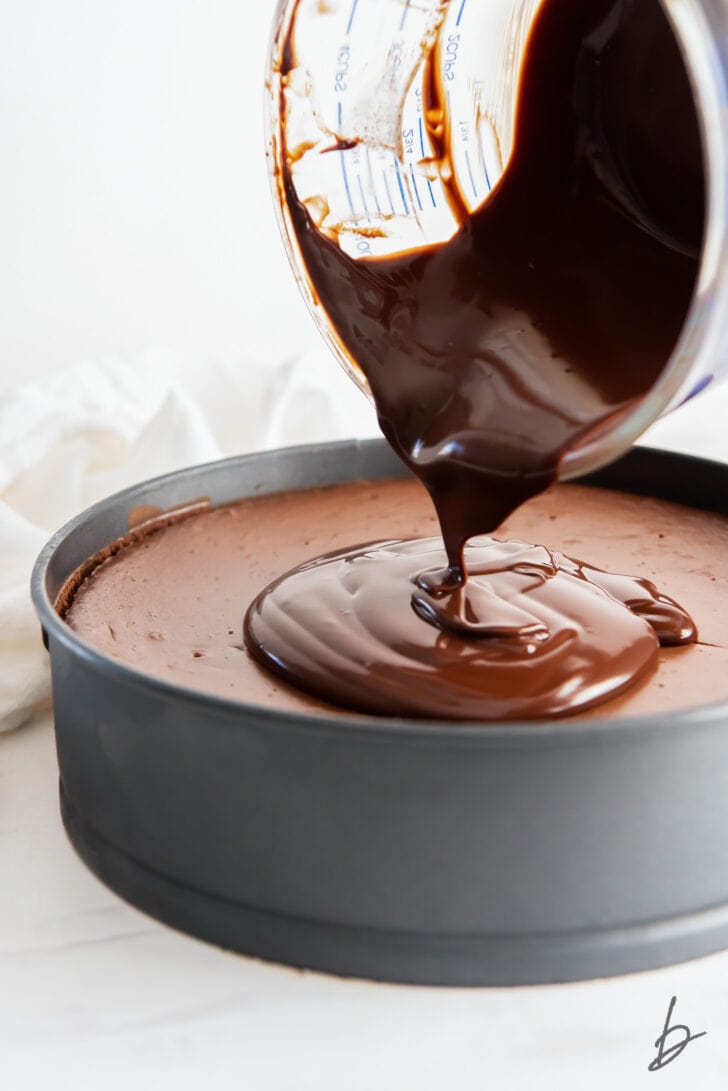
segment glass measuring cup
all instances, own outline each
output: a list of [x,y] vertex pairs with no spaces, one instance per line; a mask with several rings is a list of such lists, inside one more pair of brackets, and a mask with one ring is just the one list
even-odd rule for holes
[[[280,184],[284,158],[297,193],[317,227],[353,258],[388,255],[447,240],[458,227],[457,209],[476,210],[505,170],[512,144],[517,85],[525,41],[540,0],[296,0],[280,4],[270,56],[269,155],[279,217],[294,272],[320,328],[347,372],[368,393],[366,381],[337,339],[306,278]],[[726,87],[728,14],[720,0],[662,0],[685,61],[702,130],[704,170],[707,185],[706,226],[697,288],[680,337],[658,381],[639,403],[594,432],[563,457],[560,477],[571,478],[611,461],[628,448],[650,423],[728,373],[728,355],[721,351],[728,329],[728,266],[722,258],[728,244],[726,213],[728,182]],[[427,116],[426,82],[435,73],[442,91],[438,116]],[[282,57],[285,42],[294,40],[295,61]]]

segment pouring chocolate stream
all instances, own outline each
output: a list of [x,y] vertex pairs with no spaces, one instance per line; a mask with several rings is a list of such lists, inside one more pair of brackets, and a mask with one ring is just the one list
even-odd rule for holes
[[[555,481],[563,455],[648,393],[676,345],[696,284],[703,227],[703,179],[699,130],[685,68],[658,0],[544,0],[534,19],[521,70],[513,151],[500,180],[480,209],[468,214],[451,182],[450,199],[461,225],[448,242],[384,258],[352,258],[315,226],[298,196],[285,160],[281,181],[288,212],[311,286],[341,344],[367,377],[384,437],[430,492],[442,530],[444,555],[428,542],[416,549],[389,543],[357,551],[314,562],[295,572],[295,604],[289,575],[261,594],[246,617],[246,643],[252,655],[296,684],[368,711],[481,718],[560,714],[593,703],[628,685],[654,662],[659,638],[642,615],[660,614],[663,643],[693,640],[696,631],[683,611],[644,580],[586,577],[587,566],[554,556],[529,574],[502,543],[465,543],[495,530],[516,507]],[[425,116],[442,163],[448,156],[440,134],[444,103],[435,50],[425,78]],[[618,636],[614,646],[595,622],[603,598],[619,608],[608,624]],[[295,43],[289,39],[282,52],[282,78],[295,62]],[[289,632],[292,609],[303,627]],[[504,661],[527,670],[504,670]]]

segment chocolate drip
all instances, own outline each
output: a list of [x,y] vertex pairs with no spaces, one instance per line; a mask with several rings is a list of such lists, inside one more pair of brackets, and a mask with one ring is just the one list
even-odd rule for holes
[[[649,585],[596,572],[536,549],[483,580],[466,576],[466,563],[488,563],[482,552],[464,549],[471,536],[492,532],[519,505],[552,483],[565,454],[642,399],[660,375],[678,339],[696,283],[703,228],[703,179],[699,130],[685,68],[659,0],[544,0],[534,21],[522,67],[513,151],[502,177],[480,209],[469,215],[451,184],[450,197],[461,226],[448,242],[387,258],[351,258],[315,227],[284,167],[281,188],[311,285],[342,345],[368,379],[384,436],[431,493],[446,545],[439,571],[413,574],[412,561],[427,562],[435,547],[391,545],[314,564],[273,585],[247,616],[246,641],[253,654],[298,684],[369,711],[486,717],[554,715],[592,704],[623,688],[653,662],[657,641],[648,620],[663,628],[666,644],[695,637],[688,619]],[[450,152],[437,143],[444,98],[434,60],[427,72],[425,114],[444,165]],[[339,581],[352,581],[352,572],[367,573],[353,606]],[[543,591],[555,598],[548,619],[530,612]],[[291,40],[283,51],[283,72],[296,61]],[[359,683],[365,662],[368,697]],[[317,593],[332,612],[324,618]]]

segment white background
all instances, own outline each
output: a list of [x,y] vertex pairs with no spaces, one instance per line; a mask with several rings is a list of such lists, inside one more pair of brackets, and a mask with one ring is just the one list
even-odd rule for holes
[[263,150],[264,70],[274,0],[0,0],[0,383],[8,384],[85,358],[124,355],[151,344],[193,359],[281,359],[320,342],[290,273],[274,219]]

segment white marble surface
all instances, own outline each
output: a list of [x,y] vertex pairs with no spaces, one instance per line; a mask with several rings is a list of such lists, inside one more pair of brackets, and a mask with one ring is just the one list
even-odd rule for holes
[[[77,859],[62,830],[57,807],[57,771],[50,714],[46,713],[19,731],[0,737],[0,1085],[6,1091],[143,1089],[234,1088],[244,1091],[434,1091],[517,1091],[638,1090],[643,1087],[723,1091],[728,1085],[728,953],[657,972],[608,981],[524,989],[432,989],[382,985],[299,972],[226,953],[171,931],[126,905],[97,881]],[[675,1019],[706,1033],[661,1072],[647,1072],[672,995],[678,995]]]

